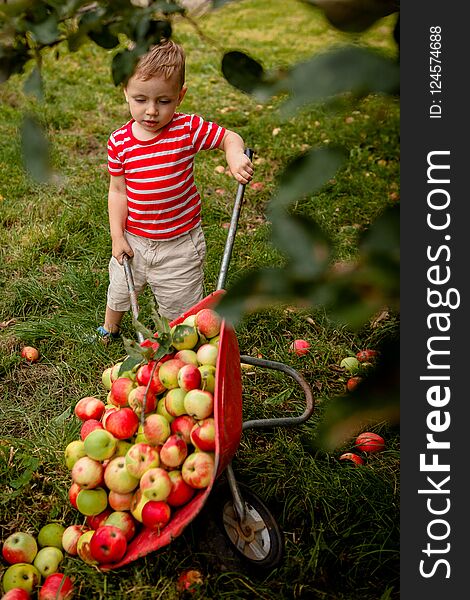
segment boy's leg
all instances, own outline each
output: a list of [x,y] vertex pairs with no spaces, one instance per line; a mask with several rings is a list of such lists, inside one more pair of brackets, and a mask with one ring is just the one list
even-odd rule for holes
[[106,306],[104,325],[104,329],[111,334],[118,334],[120,330],[121,321],[126,311],[116,311],[112,309],[108,306]]
[[185,312],[204,297],[204,275],[203,268],[206,251],[206,246],[201,226],[174,240],[159,242],[155,245],[155,251],[152,261],[149,265],[148,274],[148,283],[155,296],[160,314],[171,320]]

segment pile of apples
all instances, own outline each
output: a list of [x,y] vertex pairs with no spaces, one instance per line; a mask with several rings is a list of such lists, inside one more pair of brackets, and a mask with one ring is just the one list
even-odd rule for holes
[[348,392],[353,392],[363,380],[369,371],[374,367],[379,355],[378,351],[371,349],[365,349],[356,353],[356,355],[343,358],[339,366],[343,368],[349,377],[346,384],[346,388]]
[[[159,532],[170,522],[174,512],[190,501],[197,492],[208,487],[214,477],[215,453],[214,393],[221,317],[212,309],[204,308],[171,329],[171,350],[157,360],[146,360],[123,372],[123,363],[118,363],[102,372],[103,387],[108,391],[106,402],[94,396],[87,396],[77,402],[73,411],[81,422],[80,438],[69,443],[65,450],[65,463],[70,472],[72,481],[69,491],[70,502],[85,518],[86,525],[71,525],[64,533],[63,545],[66,552],[94,565],[116,563],[124,557],[128,545],[142,525]],[[157,352],[160,345],[157,337],[155,341],[147,339],[139,345]]]

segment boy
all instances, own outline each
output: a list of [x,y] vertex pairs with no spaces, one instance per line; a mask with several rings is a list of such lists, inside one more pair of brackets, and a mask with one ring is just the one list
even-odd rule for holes
[[185,53],[179,45],[170,40],[156,46],[140,59],[124,90],[132,119],[121,128],[112,133],[108,142],[108,170],[110,174],[108,205],[112,252],[109,268],[110,279],[104,324],[98,328],[99,335],[106,339],[118,336],[122,318],[131,305],[122,262],[124,254],[131,257],[136,293],[140,293],[148,283],[156,299],[160,314],[172,320],[203,298],[203,265],[206,248],[200,221],[201,200],[194,182],[193,171],[194,155],[201,150],[217,148],[224,150],[230,172],[238,182],[245,184],[252,179],[253,165],[244,152],[244,140],[237,134],[197,116],[176,112],[187,91],[184,84],[185,68]]

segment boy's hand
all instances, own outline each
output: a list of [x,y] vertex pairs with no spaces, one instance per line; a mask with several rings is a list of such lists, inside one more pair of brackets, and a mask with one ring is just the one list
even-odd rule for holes
[[126,239],[123,236],[122,238],[114,239],[112,241],[112,254],[117,260],[121,265],[123,261],[123,257],[125,254],[132,258],[133,254],[133,251]]
[[233,155],[227,153],[226,157],[229,169],[232,175],[239,183],[246,184],[252,179],[254,170],[253,165],[247,155],[242,152],[238,152]]

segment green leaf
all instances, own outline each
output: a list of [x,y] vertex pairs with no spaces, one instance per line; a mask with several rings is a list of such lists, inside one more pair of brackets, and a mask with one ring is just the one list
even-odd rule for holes
[[135,50],[130,50],[124,49],[116,54],[113,58],[112,63],[112,76],[114,84],[117,85],[126,82],[131,75],[138,60],[139,56],[138,52]]
[[119,40],[116,36],[111,33],[107,27],[103,27],[102,29],[95,31],[92,30],[88,32],[88,37],[99,46],[106,49],[111,49],[115,47],[119,44]]
[[25,93],[33,95],[40,101],[42,101],[44,97],[43,94],[43,83],[41,73],[37,65],[32,71],[30,75],[26,81],[24,85],[24,89]]
[[70,406],[69,407],[65,409],[62,413],[52,419],[51,422],[55,425],[62,425],[72,414],[72,410]]
[[127,356],[120,366],[118,375],[121,376],[124,372],[128,371],[132,371],[132,370],[143,362],[143,358],[142,356],[138,357],[138,356],[135,357]]
[[0,84],[9,79],[12,74],[23,72],[26,62],[30,59],[29,50],[26,45],[19,45],[14,48],[7,46],[0,45]]
[[35,23],[27,23],[28,28],[31,32],[35,40],[41,44],[48,45],[57,41],[61,35],[58,29],[58,21],[56,15],[50,14],[45,20]]
[[49,151],[49,145],[46,136],[42,127],[34,117],[30,116],[25,116],[21,128],[21,136],[23,153],[23,157],[25,168],[34,179],[39,182],[46,182],[50,176]]
[[342,31],[349,32],[361,32],[368,28],[378,20],[397,11],[399,7],[397,0],[363,0],[359,2],[353,2],[350,0],[304,0],[305,2],[323,10],[326,17],[333,26]]
[[224,54],[222,61],[222,73],[229,83],[241,90],[247,93],[252,93],[255,89],[263,84],[264,74],[264,70],[261,64],[243,52],[237,51],[232,51]]
[[39,463],[38,459],[30,457],[24,461],[26,468],[24,472],[15,479],[10,480],[9,484],[12,488],[16,490],[20,489],[25,486],[29,483],[34,473],[38,467]]

